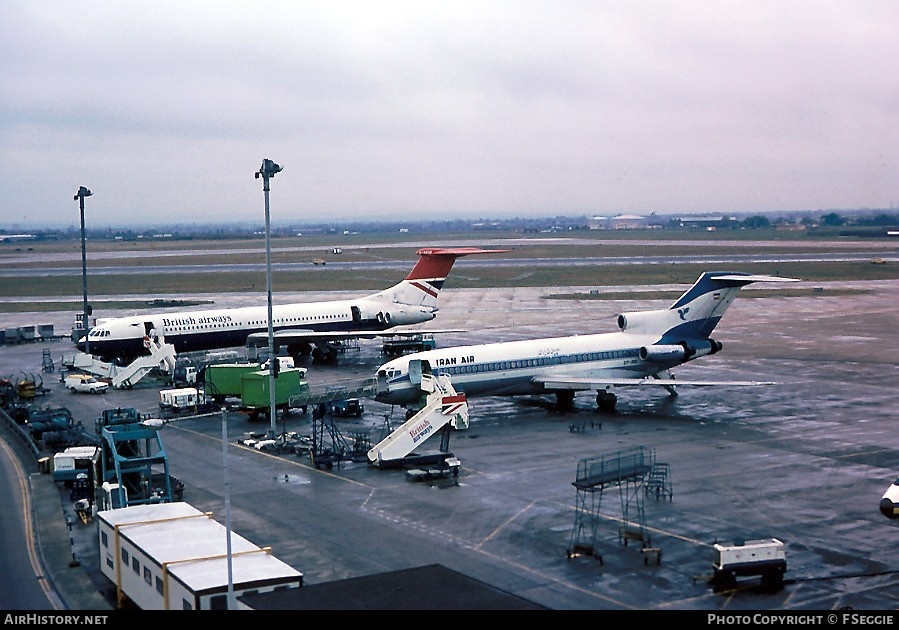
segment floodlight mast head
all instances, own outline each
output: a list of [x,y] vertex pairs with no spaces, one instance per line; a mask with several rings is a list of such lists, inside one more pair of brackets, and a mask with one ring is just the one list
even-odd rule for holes
[[261,167],[259,171],[255,173],[255,178],[257,179],[261,176],[265,179],[271,178],[277,173],[281,171],[282,167],[270,159],[264,159]]
[[77,193],[74,196],[74,200],[79,200],[92,195],[92,192],[87,188],[83,186],[80,186]]

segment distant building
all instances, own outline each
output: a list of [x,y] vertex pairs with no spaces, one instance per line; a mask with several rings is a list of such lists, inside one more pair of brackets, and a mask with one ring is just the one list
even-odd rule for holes
[[0,234],[0,242],[28,241],[36,239],[35,235],[31,234]]
[[723,216],[717,215],[698,215],[694,216],[687,215],[674,218],[674,220],[680,227],[687,228],[701,229],[709,231],[722,226],[727,219]]

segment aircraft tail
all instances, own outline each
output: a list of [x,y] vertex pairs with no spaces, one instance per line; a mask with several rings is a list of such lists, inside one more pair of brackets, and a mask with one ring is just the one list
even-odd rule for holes
[[416,251],[420,258],[406,278],[398,284],[380,293],[379,296],[389,296],[393,302],[406,305],[428,308],[437,309],[437,297],[456,259],[464,256],[478,254],[502,253],[512,250],[488,250],[471,247],[459,247],[457,248],[423,248]]
[[682,344],[691,340],[707,340],[725,312],[735,298],[740,288],[755,282],[795,282],[797,279],[737,272],[704,272],[699,278],[686,292],[667,309],[628,313],[618,315],[618,324],[622,331],[637,333],[659,335],[660,343]]

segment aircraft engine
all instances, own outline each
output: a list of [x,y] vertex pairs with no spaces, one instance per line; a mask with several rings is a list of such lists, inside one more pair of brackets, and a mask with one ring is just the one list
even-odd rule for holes
[[686,350],[687,358],[691,359],[703,356],[714,354],[720,351],[723,347],[721,343],[712,339],[698,340],[682,341],[681,343]]
[[641,347],[639,351],[640,358],[645,361],[659,363],[669,363],[692,359],[716,353],[722,349],[722,343],[711,339],[706,340],[699,340],[683,341],[678,344],[659,344]]
[[384,323],[395,325],[402,325],[415,324],[435,317],[436,313],[414,307],[405,308],[394,304],[390,311],[384,311],[384,322],[379,319],[379,323]]
[[639,353],[640,358],[645,361],[659,363],[675,362],[683,360],[686,356],[686,350],[684,346],[680,345],[653,345],[651,346],[644,346],[640,348]]
[[651,332],[659,330],[664,330],[672,325],[671,316],[672,311],[668,310],[657,310],[653,311],[634,312],[619,314],[617,320],[618,325],[621,330],[636,333]]

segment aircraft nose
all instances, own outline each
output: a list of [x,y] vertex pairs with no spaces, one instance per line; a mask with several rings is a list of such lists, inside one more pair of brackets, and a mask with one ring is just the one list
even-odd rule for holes
[[891,518],[895,518],[897,515],[896,506],[893,501],[886,497],[883,497],[880,502],[880,510],[885,517]]

